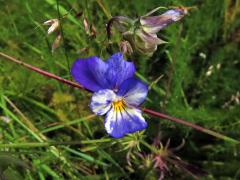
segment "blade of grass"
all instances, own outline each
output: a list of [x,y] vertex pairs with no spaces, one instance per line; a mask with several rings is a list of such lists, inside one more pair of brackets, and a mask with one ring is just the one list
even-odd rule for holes
[[[48,138],[38,131],[38,130],[31,122],[17,107],[12,101],[5,96],[4,97],[4,98],[16,112],[21,118],[21,120],[20,120],[12,113],[8,109],[8,111],[15,120],[23,127],[36,139],[40,142],[43,142],[48,140]],[[66,164],[69,165],[69,164],[65,158],[65,157],[62,156],[59,150],[55,147],[51,147],[50,150],[54,155]]]
[[57,142],[53,141],[41,142],[24,142],[18,143],[4,144],[0,144],[0,148],[37,148],[41,147],[58,146],[63,146],[68,145],[66,146],[77,145],[89,144],[102,143],[108,143],[112,141],[112,139],[108,138],[102,138],[104,139],[89,140],[71,141]]
[[[1,89],[0,94],[0,99],[1,97],[0,105],[2,108],[5,115],[6,115],[8,114],[6,110],[7,110],[6,102],[4,98],[3,99],[3,94]],[[17,137],[17,134],[13,125],[13,123],[9,123],[10,127],[10,128],[12,132],[13,137]],[[9,116],[5,116],[7,117]]]
[[62,147],[69,152],[71,152],[71,153],[83,158],[84,159],[95,164],[97,164],[103,166],[110,166],[104,162],[94,159],[93,157],[83,153],[79,151],[77,151],[68,147]]
[[110,12],[108,11],[104,5],[105,4],[101,1],[103,0],[96,0],[98,4],[102,9],[104,13],[107,17],[109,19],[112,17]]
[[[42,142],[42,139],[34,132],[28,127],[16,116],[6,107],[8,106],[3,106],[3,104],[0,104],[0,106],[10,118],[14,120],[19,124],[26,130],[36,139],[41,142]],[[51,168],[46,165],[42,165],[44,169],[45,168],[49,170],[47,172],[54,177],[60,178],[59,177],[58,175],[57,177],[57,175]],[[1,98],[3,102],[5,100],[3,95],[1,93]],[[6,147],[3,146],[4,150]],[[0,145],[2,145],[1,143]]]
[[[64,54],[66,59],[67,65],[69,76],[71,75],[70,68],[70,64],[67,51],[66,47],[66,43],[64,34],[63,27],[62,23],[59,23],[61,35],[62,36],[63,44]],[[56,0],[57,9],[58,15],[58,19],[60,22],[61,17],[60,13],[60,9],[59,0]]]
[[[79,21],[77,21],[75,17],[70,14],[69,13],[63,6],[59,5],[59,11],[62,16],[67,14],[67,18],[75,24],[82,28],[81,23],[80,25]],[[58,7],[56,5],[56,0],[45,0],[46,2],[55,8],[56,11]]]
[[162,89],[160,88],[154,83],[149,83],[147,79],[138,72],[136,72],[136,76],[144,82],[151,85],[151,88],[157,93],[161,96],[163,96],[167,93]]
[[95,115],[91,115],[78,119],[64,123],[57,125],[52,127],[46,128],[40,132],[42,133],[46,133],[57,130],[63,128],[67,126],[69,126],[80,123],[81,122],[92,119],[93,118],[97,116]]

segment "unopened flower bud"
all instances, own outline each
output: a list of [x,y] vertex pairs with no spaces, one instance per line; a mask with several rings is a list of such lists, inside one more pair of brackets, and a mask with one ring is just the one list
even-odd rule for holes
[[123,33],[124,33],[128,31],[132,28],[134,24],[134,20],[131,19],[127,17],[121,16],[116,16],[112,18],[108,23],[106,28],[107,30],[108,37],[110,38],[111,34],[112,34],[111,29],[112,31],[112,26],[115,27],[118,32]]
[[133,53],[133,50],[130,43],[129,42],[124,40],[125,41],[121,41],[119,47],[120,45],[120,51],[124,54],[129,54],[129,55]]
[[137,29],[135,32],[131,33],[125,33],[124,35],[124,39],[128,40],[131,44],[134,49],[139,53],[150,56],[156,51],[158,45],[161,44],[166,43],[166,42],[158,38],[156,34],[150,34],[146,32],[142,29]]
[[142,27],[145,32],[153,34],[158,32],[162,29],[168,25],[172,24],[174,22],[178,21],[182,18],[187,14],[187,9],[185,8],[175,8],[177,9],[172,9],[167,11],[161,15],[157,16],[142,16],[140,19],[140,23]]

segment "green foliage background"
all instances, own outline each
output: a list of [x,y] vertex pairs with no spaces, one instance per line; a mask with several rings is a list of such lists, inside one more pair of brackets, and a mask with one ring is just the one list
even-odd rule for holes
[[[69,67],[76,58],[96,55],[105,59],[118,50],[115,46],[111,49],[106,35],[105,26],[109,19],[108,15],[122,15],[134,18],[142,15],[159,6],[197,6],[183,20],[171,25],[159,33],[159,37],[170,43],[160,46],[151,58],[132,57],[137,66],[139,75],[151,84],[162,74],[162,79],[154,85],[144,106],[190,121],[234,138],[240,140],[240,110],[239,106],[240,96],[239,76],[240,62],[240,0],[139,0],[129,1],[91,0],[87,1],[67,0],[59,0],[59,13],[56,0],[8,0],[0,0],[0,51],[23,60],[23,61],[70,80]],[[170,138],[172,148],[180,143],[184,138],[186,142],[185,146],[176,154],[181,158],[206,170],[209,174],[205,179],[240,179],[240,165],[239,146],[222,141],[189,128],[160,119],[145,115],[149,126],[143,134],[139,134],[119,140],[109,139],[104,129],[102,117],[89,118],[90,112],[88,105],[91,94],[69,87],[54,80],[49,79],[0,58],[0,144],[11,143],[23,143],[21,148],[0,148],[0,178],[16,179],[156,179],[160,176],[154,167],[142,168],[145,162],[137,157],[136,153],[152,153],[136,139],[142,139],[151,145],[154,138],[160,133],[163,144]],[[62,20],[62,28],[64,35],[64,43],[51,54],[51,44],[56,36],[46,34],[47,28],[42,25],[44,21],[62,16],[68,12],[68,16]],[[82,145],[33,147],[23,146],[27,142],[50,142],[84,141]],[[96,27],[97,35],[93,38],[86,34],[83,24],[83,16]],[[171,175],[165,179],[191,179],[187,174],[169,166]],[[127,162],[127,155],[130,150],[135,152],[131,168]],[[3,122],[4,117],[9,117],[10,123]],[[84,14],[80,17],[74,17],[79,12]]]

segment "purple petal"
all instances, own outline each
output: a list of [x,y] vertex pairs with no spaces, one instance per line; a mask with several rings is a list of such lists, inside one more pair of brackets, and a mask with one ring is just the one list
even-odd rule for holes
[[102,61],[101,59],[95,56],[84,59],[80,59],[76,60],[72,67],[71,72],[72,75],[74,79],[86,88],[94,92],[95,92],[101,89],[117,89],[122,82],[127,79],[133,76],[135,72],[135,68],[133,63],[125,61],[122,54],[121,53],[117,53],[115,54],[109,58],[107,62]]
[[144,16],[140,18],[140,22],[143,27],[143,28],[146,32],[151,33],[153,34],[158,32],[158,31],[162,29],[166,26],[170,24],[179,20],[185,16],[187,12],[186,13],[186,9],[178,8],[170,10],[169,10],[162,14],[163,15],[155,16]]
[[146,84],[139,80],[135,78],[129,78],[123,82],[119,88],[119,90],[117,93],[118,96],[123,96],[124,98],[124,100],[127,104],[135,106],[139,106],[145,99],[147,95],[148,91],[148,87]]
[[91,91],[95,92],[101,89],[105,89],[106,83],[105,74],[107,70],[107,64],[104,62],[99,58],[95,56],[84,59],[79,59],[75,61],[71,69],[71,73],[75,81],[76,81],[82,85],[87,89],[91,90]]
[[134,76],[135,71],[135,67],[133,63],[132,62],[128,62],[123,59],[123,54],[121,53],[117,53],[113,55],[107,60],[107,64],[109,65],[108,70],[106,74],[106,77],[111,89],[118,89],[119,85],[125,80],[129,78]]
[[100,90],[94,93],[91,99],[90,107],[93,112],[98,115],[103,115],[107,113],[110,109],[111,107],[111,103],[115,100],[116,96],[116,95],[112,90],[106,89],[104,90]]
[[108,82],[107,79],[106,74],[108,70],[108,65],[107,63],[103,61],[99,58],[99,60],[95,61],[91,61],[89,62],[89,66],[91,69],[93,75],[94,73],[94,76],[97,82],[101,85],[102,89],[108,89],[110,87]]
[[146,128],[147,126],[147,124],[144,119],[140,110],[138,109],[125,107],[124,110],[120,111],[117,111],[113,108],[108,112],[106,117],[105,120],[105,126],[106,130],[112,137],[116,138],[120,138],[126,135],[127,134],[142,130]]

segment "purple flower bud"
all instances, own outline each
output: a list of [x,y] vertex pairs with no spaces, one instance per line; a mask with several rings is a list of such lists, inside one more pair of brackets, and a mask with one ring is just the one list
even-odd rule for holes
[[166,42],[158,38],[156,34],[150,34],[146,32],[142,29],[137,29],[134,33],[128,32],[123,35],[124,39],[128,40],[136,51],[139,53],[150,56],[156,51],[158,45],[161,44],[166,43]]
[[128,41],[122,40],[124,41],[121,41],[119,45],[120,47],[121,52],[124,54],[129,54],[129,55],[133,53],[133,50],[130,43]]
[[140,19],[140,23],[145,32],[153,34],[158,32],[162,29],[168,25],[169,25],[175,22],[180,20],[182,18],[187,14],[187,9],[185,8],[175,8],[177,9],[173,9],[169,10],[163,14],[158,16],[142,16]]
[[111,18],[107,25],[107,28],[106,26],[108,37],[110,38],[112,33],[111,30],[112,30],[112,26],[115,27],[118,32],[123,33],[129,31],[129,30],[132,26],[133,28],[134,22],[135,21],[127,17],[121,16],[116,16],[112,18]]

